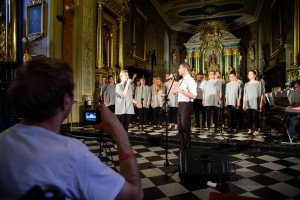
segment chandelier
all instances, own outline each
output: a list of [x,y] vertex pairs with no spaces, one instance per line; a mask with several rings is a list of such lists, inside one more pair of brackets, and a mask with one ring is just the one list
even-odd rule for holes
[[224,21],[214,20],[204,20],[199,26],[198,24],[198,28],[197,28],[200,34],[200,40],[206,41],[209,40],[214,39],[218,39],[221,35],[221,30],[229,30],[228,23],[227,25]]

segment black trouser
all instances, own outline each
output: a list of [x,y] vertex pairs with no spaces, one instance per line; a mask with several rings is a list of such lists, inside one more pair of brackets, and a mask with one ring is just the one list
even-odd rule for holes
[[222,124],[225,124],[225,110],[223,106],[219,107],[219,117],[218,122],[221,124],[218,124],[222,126]]
[[148,116],[148,123],[149,123],[153,124],[153,111],[154,109],[150,106],[149,105]]
[[109,105],[108,108],[112,113],[115,113],[115,105]]
[[195,120],[196,126],[200,126],[200,113],[201,111],[202,119],[202,127],[206,126],[205,125],[206,119],[206,109],[203,105],[203,100],[201,99],[195,99],[193,103],[193,107],[195,115]]
[[191,115],[193,107],[193,106],[192,102],[180,102],[178,103],[177,122],[178,130],[180,142],[180,149],[182,150],[186,150],[190,149],[190,143],[191,125]]
[[242,108],[238,108],[237,110],[238,122],[238,127],[239,129],[243,129],[244,127],[244,110]]
[[154,114],[153,119],[153,123],[156,127],[158,124],[161,125],[161,119],[160,115],[161,107],[155,107],[153,111]]
[[177,112],[178,108],[176,107],[169,107],[168,114],[168,123],[177,123]]
[[123,126],[126,132],[128,133],[128,127],[130,123],[132,115],[130,114],[124,114],[120,115],[116,115],[119,120]]
[[141,108],[138,109],[139,119],[139,125],[146,125],[147,121],[148,109],[145,107]]
[[260,121],[259,123],[259,111],[254,109],[247,109],[248,121],[248,129],[252,129],[253,122],[254,124],[254,130],[257,131],[258,131]]
[[227,105],[228,116],[229,120],[228,118],[228,124],[229,128],[234,129],[238,128],[237,127],[237,123],[238,117],[237,119],[238,113],[238,109],[231,105]]
[[211,115],[213,111],[213,122],[215,125],[215,129],[216,131],[219,123],[218,121],[219,117],[219,112],[220,108],[215,106],[206,106],[207,120],[207,126],[210,130],[211,124]]

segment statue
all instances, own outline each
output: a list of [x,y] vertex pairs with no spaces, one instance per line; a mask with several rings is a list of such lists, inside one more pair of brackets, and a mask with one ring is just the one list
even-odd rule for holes
[[242,55],[239,55],[239,61],[238,59],[239,65],[241,65],[242,57]]
[[217,57],[214,50],[213,52],[212,50],[212,54],[209,55],[209,59],[210,67],[213,67],[217,65]]
[[31,57],[27,50],[26,50],[23,56],[23,61],[24,63],[30,61],[31,59]]
[[217,54],[216,56],[214,49],[211,54],[209,56],[209,70],[216,71],[220,70],[219,65],[217,62]]
[[250,59],[253,60],[255,59],[255,55],[254,50],[252,46],[251,45],[248,49]]

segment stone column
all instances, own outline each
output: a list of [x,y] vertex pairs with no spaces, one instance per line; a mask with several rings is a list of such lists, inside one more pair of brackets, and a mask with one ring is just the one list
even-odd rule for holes
[[195,52],[196,61],[196,65],[195,68],[196,66],[195,72],[198,73],[200,72],[200,52],[198,51]]
[[121,17],[117,19],[119,27],[119,66],[122,71],[124,66],[123,51],[123,25],[125,21],[124,17]]
[[238,56],[238,50],[239,49],[235,48],[232,50],[233,54],[233,66],[232,66],[235,71],[237,70]]
[[192,68],[193,60],[192,62],[193,56],[193,52],[191,51],[189,52],[188,53],[188,62],[191,68]]
[[225,60],[225,71],[227,71],[230,64],[230,58],[231,52],[230,54],[231,49],[229,48],[228,48],[224,50]]
[[97,63],[97,68],[99,69],[103,68],[103,9],[105,5],[105,3],[103,2],[99,2],[98,5],[98,21],[97,28],[98,26],[97,33],[97,50],[98,54]]

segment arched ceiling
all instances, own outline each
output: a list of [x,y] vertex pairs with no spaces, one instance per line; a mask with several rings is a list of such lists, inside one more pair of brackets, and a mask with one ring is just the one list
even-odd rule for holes
[[151,0],[151,2],[164,20],[172,30],[182,31],[187,32],[193,33],[197,32],[197,26],[204,20],[218,20],[223,21],[229,24],[231,31],[251,23],[257,20],[261,10],[264,0]]

